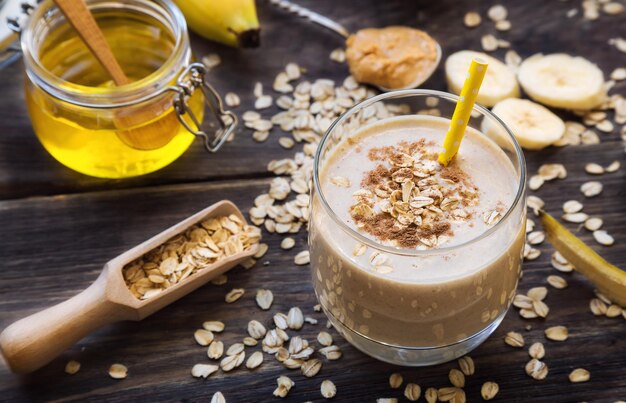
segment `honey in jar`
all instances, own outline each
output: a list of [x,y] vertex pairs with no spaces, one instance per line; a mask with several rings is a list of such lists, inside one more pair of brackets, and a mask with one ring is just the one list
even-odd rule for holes
[[[87,4],[130,83],[118,88],[59,10],[49,1],[42,3],[34,12],[23,31],[21,40],[26,70],[25,91],[28,108],[36,135],[49,153],[67,167],[88,175],[107,178],[124,178],[153,172],[173,162],[192,144],[195,134],[206,135],[199,128],[204,116],[205,96],[212,88],[194,91],[195,87],[203,86],[205,70],[193,62],[185,21],[179,10],[169,1],[127,0],[117,2],[94,0]],[[213,93],[219,103],[216,109],[221,126],[212,145],[215,152],[237,121],[233,116],[227,121],[217,94]],[[146,145],[131,139],[133,134],[156,136],[160,141]]]

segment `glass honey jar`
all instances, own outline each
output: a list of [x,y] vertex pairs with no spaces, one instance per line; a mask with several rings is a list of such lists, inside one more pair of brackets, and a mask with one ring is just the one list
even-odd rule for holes
[[[84,174],[106,178],[125,178],[153,172],[173,162],[190,146],[196,136],[201,136],[208,151],[216,152],[233,132],[238,120],[233,113],[224,111],[220,97],[204,78],[208,70],[201,64],[194,63],[185,20],[179,9],[167,0],[89,0],[87,4],[130,83],[117,87],[60,11],[50,0],[46,0],[30,12],[30,16],[21,28],[21,45],[26,73],[25,96],[34,131],[45,149],[57,160],[68,167]],[[205,114],[205,103],[209,108]]]

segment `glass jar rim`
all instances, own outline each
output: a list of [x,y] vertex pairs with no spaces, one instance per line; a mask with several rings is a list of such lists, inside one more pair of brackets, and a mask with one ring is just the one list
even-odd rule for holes
[[512,142],[515,152],[516,159],[520,170],[520,176],[515,197],[511,205],[501,219],[489,229],[478,236],[460,244],[443,248],[420,250],[387,246],[361,234],[340,219],[329,204],[322,190],[319,177],[321,152],[335,128],[357,112],[377,102],[391,98],[413,96],[434,96],[452,101],[456,104],[459,96],[442,91],[421,89],[402,90],[390,91],[367,99],[355,105],[344,113],[332,123],[325,133],[315,153],[313,173],[314,190],[320,197],[322,206],[334,222],[346,233],[360,242],[372,248],[382,250],[391,254],[407,256],[429,256],[447,253],[464,248],[488,237],[502,227],[504,223],[511,219],[512,213],[522,200],[526,187],[526,165],[522,150],[514,135],[505,123],[489,110],[475,103],[473,109],[493,119],[502,126]]
[[[88,107],[105,109],[128,106],[140,103],[155,97],[168,90],[170,84],[191,59],[191,53],[185,18],[180,10],[170,0],[126,0],[122,2],[114,0],[86,0],[87,6],[91,9],[99,10],[126,9],[152,17],[160,21],[175,38],[174,50],[159,68],[147,76],[123,86],[117,87],[91,87],[69,82],[53,74],[42,64],[35,48],[36,31],[41,21],[52,22],[49,18],[66,19],[52,0],[46,0],[39,4],[30,16],[21,34],[21,47],[24,58],[25,70],[32,82],[54,97],[70,103]],[[51,11],[55,12],[53,17]]]

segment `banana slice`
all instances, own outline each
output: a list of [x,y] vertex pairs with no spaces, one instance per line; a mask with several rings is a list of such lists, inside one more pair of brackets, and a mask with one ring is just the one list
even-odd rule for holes
[[519,87],[514,74],[507,66],[498,60],[486,54],[479,52],[464,50],[455,53],[449,56],[445,63],[445,71],[449,89],[453,93],[459,94],[464,83],[471,60],[475,57],[479,57],[487,61],[488,65],[486,74],[477,97],[477,102],[483,105],[491,107],[503,99],[510,98],[519,97],[520,93]]
[[603,73],[596,65],[581,57],[574,57],[567,54],[554,54],[548,55],[536,54],[522,62],[518,71],[518,79],[525,92],[534,100],[550,106],[569,109],[588,110],[600,105],[607,97]]
[[[565,124],[559,117],[543,106],[528,100],[514,98],[510,98],[499,102],[493,107],[492,112],[502,120],[507,125],[523,148],[527,149],[536,150],[544,148],[559,140],[565,134]],[[497,139],[505,134],[500,132],[502,129],[486,118],[483,121],[481,129],[488,136],[492,138]]]

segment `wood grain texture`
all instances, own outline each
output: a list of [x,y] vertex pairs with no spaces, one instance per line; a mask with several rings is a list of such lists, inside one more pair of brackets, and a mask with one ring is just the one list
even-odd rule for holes
[[[23,65],[21,61],[0,73],[0,128],[0,198],[7,198],[70,193],[94,190],[195,182],[218,179],[258,178],[266,175],[265,168],[268,160],[293,154],[278,146],[279,131],[275,130],[262,148],[263,154],[258,153],[260,146],[251,139],[251,131],[239,127],[234,141],[215,154],[208,154],[199,140],[179,159],[161,171],[137,178],[114,180],[92,178],[73,172],[57,162],[41,147],[30,126],[22,86]],[[263,82],[268,92],[274,78],[288,62],[295,61],[307,69],[307,78],[330,78],[343,81],[348,72],[347,67],[328,60],[328,55],[334,48],[341,47],[343,42],[339,36],[260,1],[258,8],[261,25],[261,48],[240,50],[225,47],[192,35],[193,47],[198,58],[213,51],[221,55],[223,63],[209,73],[209,80],[223,96],[228,91],[239,93],[243,104],[233,110],[240,114],[252,107],[254,99],[252,92],[255,81]],[[624,54],[607,44],[607,39],[618,35],[626,22],[626,16],[603,16],[596,22],[583,21],[580,16],[570,19],[565,16],[567,11],[580,5],[568,2],[533,0],[507,3],[513,27],[508,33],[496,33],[498,37],[511,41],[513,47],[524,57],[540,52],[565,52],[582,55],[597,63],[607,73],[624,64]],[[402,24],[425,29],[442,44],[443,61],[448,54],[463,49],[480,49],[480,39],[483,34],[496,32],[492,24],[486,21],[476,29],[468,30],[461,24],[464,13],[469,9],[481,11],[483,16],[491,3],[476,0],[463,5],[454,0],[438,1],[388,1],[360,0],[357,5],[349,1],[309,0],[300,3],[334,18],[352,31],[363,27]],[[424,83],[423,88],[446,89],[442,63],[431,79]],[[626,82],[616,85],[616,91],[626,92]],[[274,107],[263,112],[266,117],[278,109]],[[604,139],[618,140],[617,131]],[[493,53],[503,59],[505,49]]]
[[[252,270],[234,269],[226,286],[206,286],[141,322],[112,325],[87,337],[48,366],[30,376],[18,377],[0,368],[0,392],[6,400],[93,399],[115,400],[146,399],[153,401],[183,400],[202,401],[219,389],[231,401],[268,401],[275,386],[275,378],[283,374],[291,375],[296,384],[289,396],[289,401],[320,400],[319,385],[323,379],[332,379],[338,387],[337,401],[361,401],[386,396],[400,396],[402,391],[392,391],[387,385],[389,373],[400,371],[407,381],[415,381],[423,387],[447,385],[447,373],[454,363],[421,369],[406,369],[378,362],[357,351],[333,331],[333,335],[345,354],[340,361],[325,362],[321,372],[314,379],[306,379],[296,371],[287,371],[270,357],[253,375],[243,368],[227,374],[218,373],[206,380],[193,379],[189,372],[194,363],[208,363],[205,349],[195,344],[192,333],[206,320],[223,320],[227,330],[218,336],[228,346],[245,336],[247,320],[255,318],[270,326],[273,313],[297,306],[321,322],[315,326],[307,324],[299,334],[311,341],[324,326],[324,315],[311,309],[316,302],[310,283],[308,267],[299,267],[292,264],[293,255],[306,247],[305,233],[300,233],[294,250],[286,252],[279,248],[280,236],[264,235],[270,246],[268,254]],[[2,202],[0,220],[4,227],[0,245],[0,255],[6,256],[0,276],[0,327],[42,308],[67,298],[83,289],[97,277],[102,265],[112,257],[220,198],[227,197],[245,209],[251,206],[250,193],[258,194],[267,187],[265,180],[236,184],[220,182],[209,184],[184,185]],[[481,382],[492,380],[500,383],[500,401],[610,401],[626,394],[625,360],[626,328],[624,318],[596,318],[587,310],[593,287],[578,274],[564,275],[570,284],[566,290],[550,290],[546,301],[552,310],[547,320],[522,320],[513,309],[493,336],[473,353],[478,370],[468,381],[467,391],[472,400],[478,399]],[[626,267],[626,236],[623,204],[603,208],[603,201],[615,198],[616,193],[608,193],[586,204],[586,210],[606,218],[608,230],[616,236],[617,244],[610,248],[595,248],[620,267]],[[527,352],[506,346],[501,339],[508,330],[522,331],[528,343],[539,341],[545,342],[550,373],[546,381],[538,382],[526,377],[523,367],[528,360]],[[548,263],[552,248],[545,244],[540,247],[543,253],[538,260],[526,263],[520,291],[545,283],[546,275],[557,273]],[[553,214],[558,214],[561,203],[576,191],[577,181],[572,171],[569,178],[541,190]],[[545,341],[542,330],[551,325],[566,325],[570,331],[570,339],[562,343]],[[253,301],[257,288],[269,288],[274,292],[275,302],[270,311],[261,311]],[[567,374],[579,365],[591,371],[591,381],[584,384],[569,385]],[[129,366],[130,377],[122,381],[111,380],[106,370],[115,361]],[[223,303],[224,295],[234,287],[246,288],[245,296],[234,304]],[[63,373],[64,363],[73,358],[82,363],[82,370],[72,377]],[[605,182],[612,187],[624,182],[623,171]],[[583,232],[583,238],[591,243],[590,235]],[[528,323],[533,330],[523,330]]]
[[[232,200],[245,212],[251,206],[254,196],[266,190],[270,179],[264,168],[270,159],[294,154],[277,146],[278,131],[263,146],[253,142],[248,131],[240,130],[235,141],[210,157],[198,142],[175,163],[155,174],[125,181],[98,180],[73,173],[55,162],[39,145],[30,128],[19,80],[22,67],[19,63],[0,73],[0,199],[0,257],[0,327],[77,294],[94,281],[106,261],[193,213],[224,197]],[[406,382],[416,382],[423,388],[448,386],[447,374],[455,362],[418,370],[383,364],[357,351],[331,330],[344,355],[339,361],[324,362],[321,372],[313,379],[304,378],[298,371],[288,371],[269,357],[253,374],[243,367],[227,374],[219,372],[204,380],[190,377],[192,365],[209,362],[205,349],[194,343],[193,332],[206,320],[223,320],[227,330],[218,336],[228,346],[244,337],[248,320],[255,318],[269,326],[272,314],[298,305],[307,314],[319,320],[319,325],[306,325],[298,334],[312,341],[325,324],[324,314],[312,312],[316,302],[309,279],[309,268],[294,266],[293,255],[307,247],[305,231],[299,233],[295,248],[287,253],[279,248],[280,236],[263,234],[271,249],[253,270],[233,269],[225,286],[207,285],[143,321],[115,324],[90,335],[42,370],[28,376],[16,376],[0,365],[0,401],[134,401],[206,401],[219,389],[229,402],[276,401],[272,394],[277,376],[288,375],[297,383],[285,401],[322,401],[319,390],[322,379],[330,379],[338,386],[335,401],[367,402],[379,397],[402,397],[402,390],[390,390],[387,379],[392,372],[401,372]],[[613,401],[626,398],[626,323],[623,318],[596,318],[588,311],[594,288],[579,274],[563,274],[570,286],[564,290],[550,289],[546,302],[552,308],[547,320],[522,320],[512,308],[495,334],[473,353],[478,372],[467,380],[468,401],[480,401],[480,386],[488,379],[501,385],[496,401],[519,402]],[[602,144],[526,153],[529,174],[546,162],[562,162],[570,173],[566,179],[549,183],[535,193],[546,200],[548,211],[559,218],[562,202],[571,199],[582,201],[588,214],[600,216],[617,243],[611,247],[595,245],[589,232],[579,229],[581,237],[615,265],[626,268],[626,159],[617,133],[602,136]],[[348,69],[328,60],[328,53],[342,42],[332,34],[263,4],[259,5],[263,44],[260,49],[241,51],[228,49],[193,38],[199,56],[216,50],[225,62],[211,73],[213,82],[222,93],[232,89],[243,97],[239,113],[251,107],[254,81],[258,80],[268,85],[288,61],[296,61],[309,70],[307,76],[343,79]],[[498,36],[510,40],[521,55],[559,51],[581,54],[598,63],[606,74],[624,63],[624,55],[605,43],[626,24],[626,16],[602,17],[596,23],[583,22],[579,16],[568,20],[564,14],[579,3],[535,0],[507,4],[514,29]],[[461,25],[463,13],[471,8],[484,12],[491,3],[475,1],[463,6],[451,0],[438,2],[375,1],[345,2],[304,0],[300,2],[336,19],[352,30],[365,26],[406,24],[426,29],[443,44],[444,56],[462,48],[479,49],[480,35],[493,31],[489,22],[470,32]],[[543,341],[550,373],[545,381],[533,381],[522,369],[529,358],[526,350],[510,348],[501,339],[510,330],[520,331],[529,343]],[[609,163],[614,160],[622,161],[622,170],[598,178],[606,188],[597,198],[585,199],[578,190],[581,183],[593,179],[582,170],[585,162]],[[552,248],[542,243],[540,259],[525,263],[520,292],[545,283],[548,274],[559,274],[548,264]],[[562,343],[546,341],[542,330],[551,325],[567,325],[571,338]],[[253,300],[257,288],[271,288],[276,299],[270,311],[261,311]],[[129,377],[119,382],[108,377],[107,370],[115,361],[129,366]],[[590,382],[570,385],[567,374],[579,366],[591,371]],[[224,295],[234,287],[245,287],[246,295],[234,304],[224,304]],[[81,361],[81,371],[71,377],[62,371],[68,359]],[[441,67],[424,87],[445,89]],[[620,82],[615,90],[625,92],[626,82]]]

